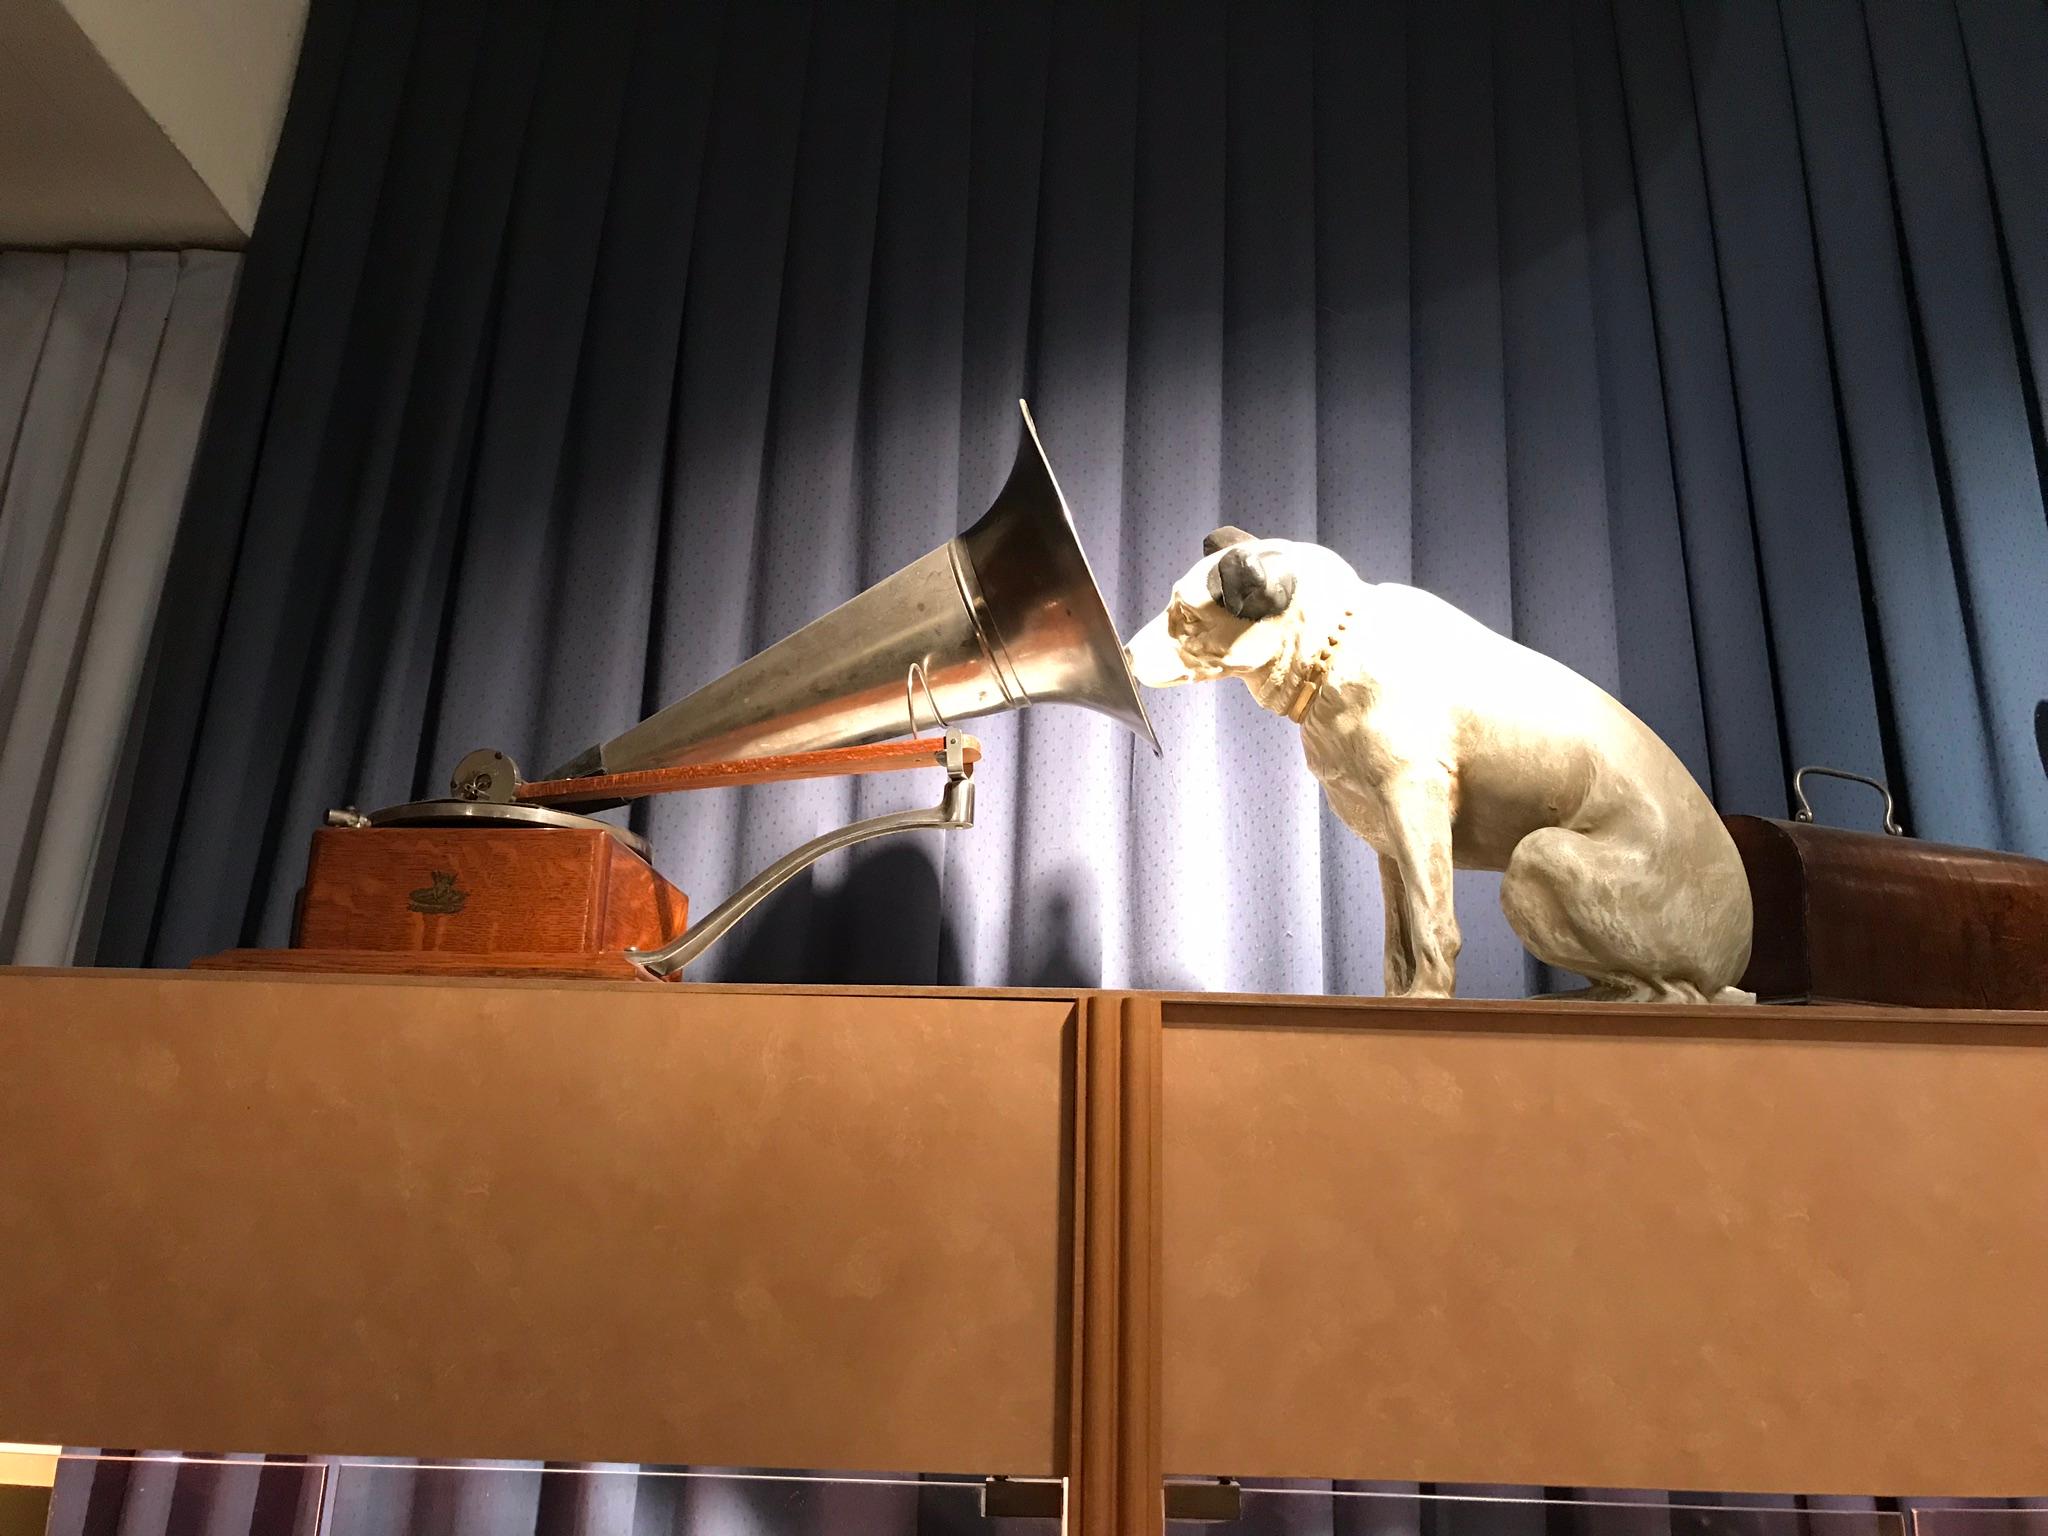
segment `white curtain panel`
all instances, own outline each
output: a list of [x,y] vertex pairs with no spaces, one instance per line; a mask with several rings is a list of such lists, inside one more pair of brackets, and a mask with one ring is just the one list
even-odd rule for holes
[[128,730],[143,682],[164,574],[216,365],[240,258],[231,252],[0,252],[0,808],[0,957],[21,964],[70,964],[89,909],[93,860],[116,794]]

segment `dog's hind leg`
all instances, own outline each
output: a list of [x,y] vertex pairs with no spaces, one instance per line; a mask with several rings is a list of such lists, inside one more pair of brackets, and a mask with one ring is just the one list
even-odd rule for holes
[[1531,831],[1516,846],[1504,870],[1499,892],[1500,904],[1514,932],[1532,954],[1551,965],[1595,979],[1597,983],[1612,971],[1580,932],[1577,889],[1584,883],[1582,836],[1555,826]]
[[1682,955],[1660,953],[1644,929],[1653,893],[1646,889],[1644,863],[1634,852],[1559,826],[1532,831],[1516,846],[1503,875],[1499,900],[1512,928],[1532,954],[1554,966],[1586,976],[1594,984],[1588,996],[1594,1000],[1701,1003],[1707,1000],[1697,985],[1682,973],[1687,967]]
[[[1705,877],[1686,881],[1668,857],[1653,856],[1629,840],[1549,827],[1530,832],[1514,849],[1503,876],[1499,899],[1512,927],[1532,953],[1551,964],[1587,976],[1594,984],[1589,997],[1601,1000],[1730,1005],[1754,1002],[1754,996],[1726,982],[1743,957],[1730,955],[1726,890]],[[1743,927],[1748,919],[1746,886],[1739,889]]]
[[1594,984],[1584,996],[1591,1001],[1605,1001],[1701,1004],[1709,1001],[1698,987],[1683,981],[1656,981],[1635,977],[1617,977]]

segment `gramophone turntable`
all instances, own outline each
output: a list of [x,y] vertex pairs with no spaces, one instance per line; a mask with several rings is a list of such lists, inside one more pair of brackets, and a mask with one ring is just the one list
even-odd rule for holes
[[[1160,750],[1027,406],[1022,434],[1012,472],[989,510],[965,532],[676,703],[531,782],[503,751],[480,748],[457,763],[447,797],[369,811],[335,810],[315,833],[289,950],[233,950],[199,962],[202,966],[413,973],[674,978],[768,895],[829,852],[902,831],[972,827],[978,742],[957,723],[1041,703],[1073,704],[1108,716]],[[803,844],[760,872],[694,925],[687,923],[687,898],[653,869],[644,839],[592,814],[649,794],[919,768],[945,773],[937,805],[859,820]]]

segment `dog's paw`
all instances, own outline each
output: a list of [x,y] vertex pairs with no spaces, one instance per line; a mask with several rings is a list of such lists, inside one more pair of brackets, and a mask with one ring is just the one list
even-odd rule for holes
[[1426,1000],[1449,999],[1454,995],[1452,988],[1411,983],[1397,990],[1390,987],[1385,994],[1390,998],[1397,998],[1403,1000]]

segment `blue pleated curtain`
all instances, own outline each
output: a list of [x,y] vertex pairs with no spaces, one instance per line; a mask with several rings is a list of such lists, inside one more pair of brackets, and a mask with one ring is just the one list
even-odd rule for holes
[[[285,935],[308,835],[326,808],[435,793],[464,750],[495,744],[537,770],[621,729],[919,555],[978,515],[1002,480],[1029,396],[1116,618],[1135,628],[1220,522],[1333,545],[1369,577],[1422,584],[1605,684],[1670,740],[1725,810],[1784,814],[1789,768],[1810,761],[1889,775],[1918,835],[2048,854],[2048,790],[2033,731],[2048,685],[2041,389],[2048,339],[2048,26],[2035,0],[1304,3],[604,3],[318,0],[172,572],[142,753],[146,783],[117,846],[101,957],[161,963]],[[1229,684],[1152,695],[1164,761],[1095,717],[1052,707],[989,722],[977,829],[831,864],[729,942],[702,975],[1376,991],[1380,894],[1367,851],[1319,805],[1290,728]],[[638,812],[665,869],[702,905],[824,826],[931,794],[908,779],[670,797]],[[1485,875],[1461,876],[1465,993],[1518,995],[1530,976]],[[1823,819],[1874,826],[1875,797],[1821,791]]]

